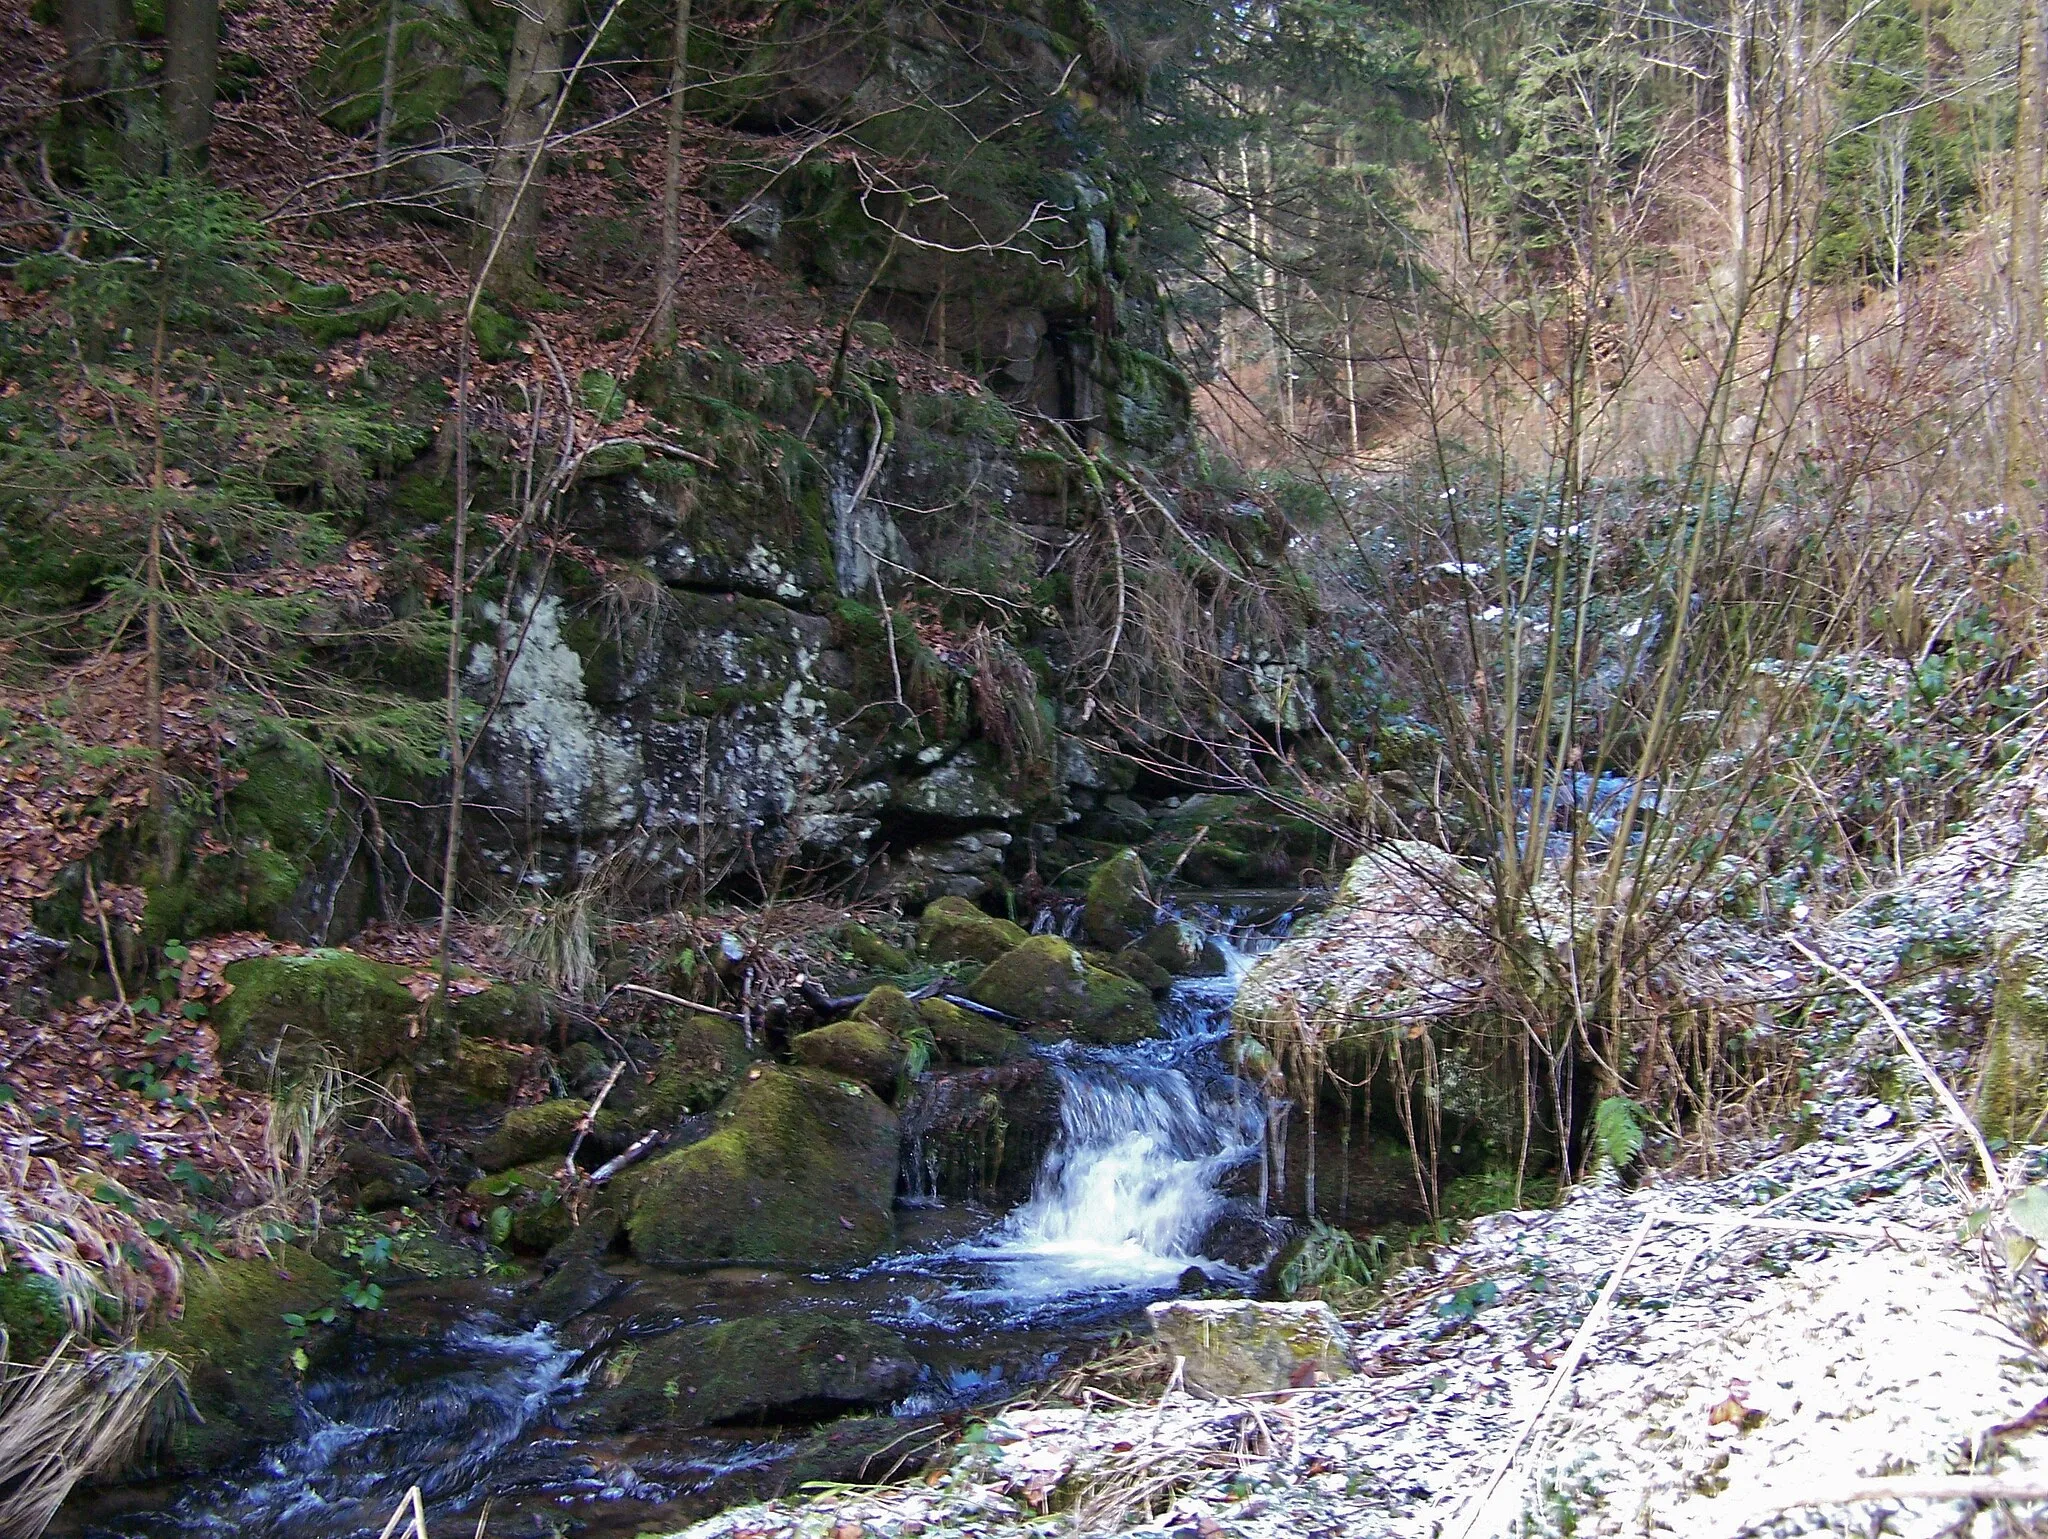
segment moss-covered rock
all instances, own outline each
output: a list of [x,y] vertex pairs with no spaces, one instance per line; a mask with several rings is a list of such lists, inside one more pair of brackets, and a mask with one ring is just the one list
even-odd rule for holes
[[631,1121],[644,1128],[669,1127],[687,1117],[713,1108],[737,1084],[753,1056],[747,1045],[744,1029],[738,1022],[693,1011],[674,1027],[667,1047],[654,1072],[650,1084],[632,1108]]
[[180,1319],[145,1331],[140,1345],[168,1353],[184,1367],[194,1403],[202,1419],[181,1425],[171,1437],[169,1464],[184,1470],[212,1469],[289,1432],[294,1422],[296,1377],[291,1354],[302,1345],[313,1356],[329,1341],[319,1332],[300,1340],[285,1315],[309,1316],[341,1301],[343,1277],[304,1249],[282,1246],[273,1258],[209,1261],[187,1273],[184,1312]]
[[[394,144],[415,144],[431,137],[438,125],[471,126],[489,112],[502,85],[502,54],[487,31],[477,25],[466,6],[446,0],[402,0],[397,12],[390,133]],[[388,22],[387,6],[377,0],[346,0],[334,10],[323,46],[306,81],[322,118],[331,126],[349,135],[364,132],[377,121],[382,94]]]
[[264,1085],[276,1074],[288,1077],[324,1059],[358,1073],[374,1074],[417,1054],[427,1033],[424,1008],[405,987],[403,970],[342,951],[323,949],[298,955],[256,957],[229,965],[224,975],[233,990],[211,1015],[224,1068],[243,1084]]
[[798,1063],[858,1081],[884,1100],[892,1100],[907,1060],[905,1043],[878,1022],[854,1016],[797,1035],[790,1043],[791,1057]]
[[1987,1135],[2013,1140],[2026,1138],[2048,1106],[2048,858],[2037,858],[2020,867],[1993,927],[1993,952],[1998,972],[1992,1020],[1977,1092],[1977,1115]]
[[933,962],[991,962],[1027,939],[1027,932],[1012,922],[986,914],[965,898],[941,897],[926,907],[919,919],[920,945],[926,957]]
[[1125,948],[1106,960],[1096,963],[1135,981],[1157,996],[1166,993],[1173,984],[1173,975],[1139,948],[1133,946]]
[[535,1068],[530,1049],[486,1038],[467,1037],[459,1039],[447,1059],[422,1075],[414,1088],[415,1097],[423,1107],[438,1112],[466,1113],[507,1105],[520,1083]]
[[561,1160],[537,1160],[477,1179],[466,1188],[469,1195],[487,1200],[491,1206],[494,1241],[500,1238],[497,1209],[506,1210],[502,1239],[514,1249],[527,1254],[544,1254],[565,1239],[575,1227],[572,1216],[562,1199],[563,1169]]
[[1193,925],[1181,920],[1173,920],[1154,926],[1137,944],[1137,950],[1175,977],[1204,977],[1223,976],[1228,970],[1227,959],[1220,945]]
[[993,1066],[1028,1056],[1028,1050],[1020,1033],[944,999],[930,998],[918,1002],[918,1018],[930,1033],[941,1060],[951,1066],[969,1068]]
[[841,930],[841,942],[849,954],[862,966],[876,972],[900,975],[909,971],[913,964],[907,954],[864,924],[850,922]]
[[683,1266],[724,1261],[829,1265],[870,1259],[886,1248],[893,1235],[893,1198],[897,1166],[898,1122],[885,1104],[863,1085],[816,1070],[759,1065],[719,1112],[719,1128],[711,1136],[653,1162],[632,1186],[628,1231],[633,1250],[643,1261]]
[[875,1024],[899,1039],[906,1037],[920,1026],[921,1020],[917,1006],[902,990],[892,985],[880,985],[870,991],[852,1013],[853,1018]]
[[1188,1384],[1219,1397],[1267,1394],[1353,1375],[1350,1340],[1333,1309],[1325,1302],[1273,1303],[1242,1299],[1176,1300],[1150,1305],[1147,1312],[1156,1337],[1167,1353],[1184,1361]]
[[486,1037],[517,1043],[531,1044],[542,1041],[549,1019],[546,991],[536,984],[498,984],[474,994],[451,996],[445,1014],[448,1023],[466,1036]]
[[15,1363],[32,1363],[45,1357],[67,1332],[67,1320],[56,1286],[50,1279],[10,1259],[9,1270],[0,1273],[0,1328],[6,1332],[7,1357]]
[[1086,890],[1083,921],[1088,936],[1101,948],[1113,952],[1121,950],[1151,929],[1157,921],[1157,906],[1151,898],[1149,873],[1136,850],[1125,849],[1101,863],[1090,877]]
[[1132,980],[1090,965],[1070,943],[1050,935],[1033,936],[985,968],[968,991],[972,1000],[1033,1024],[1063,1027],[1078,1037],[1105,1045],[1124,1045],[1157,1033],[1160,1022],[1149,990]]
[[786,1317],[755,1317],[685,1328],[616,1349],[597,1371],[577,1416],[581,1425],[608,1430],[761,1424],[786,1420],[813,1421],[840,1411],[889,1402],[914,1383],[919,1371],[906,1342],[894,1332],[860,1319],[810,1312]]
[[498,1129],[472,1149],[472,1157],[485,1172],[496,1172],[537,1160],[545,1156],[566,1154],[590,1105],[583,1100],[559,1099],[513,1109]]
[[917,1197],[1011,1205],[1028,1197],[1045,1154],[1059,1131],[1059,1082],[1050,1064],[1040,1057],[1024,1056],[998,1066],[925,1076],[918,1082],[903,1113],[905,1178]]

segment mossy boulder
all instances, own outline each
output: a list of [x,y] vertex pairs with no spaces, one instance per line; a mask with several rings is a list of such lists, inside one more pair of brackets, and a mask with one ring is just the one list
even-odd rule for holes
[[1088,959],[1096,965],[1105,967],[1139,983],[1156,996],[1166,994],[1173,982],[1173,975],[1138,948],[1134,946],[1125,948],[1111,957],[1098,961],[1099,952]]
[[908,972],[912,965],[910,958],[903,950],[889,942],[868,926],[858,923],[848,923],[841,931],[841,943],[858,964],[872,971],[898,975]]
[[1119,951],[1153,928],[1157,921],[1157,906],[1151,898],[1149,873],[1136,850],[1125,849],[1099,864],[1087,883],[1083,914],[1083,925],[1089,938],[1106,951]]
[[693,1011],[674,1027],[648,1087],[632,1108],[631,1121],[643,1128],[666,1127],[716,1106],[739,1081],[753,1057],[740,1022]]
[[875,1024],[898,1038],[906,1037],[922,1023],[917,1006],[902,990],[891,985],[880,985],[870,991],[852,1013],[852,1018]]
[[1993,925],[1992,949],[1998,971],[1992,1018],[1977,1093],[1977,1115],[1987,1135],[2016,1141],[2027,1138],[2048,1105],[2048,858],[2036,858],[2020,868]]
[[1001,1065],[925,1076],[916,1086],[903,1112],[905,1172],[910,1191],[919,1197],[1010,1206],[1028,1197],[1045,1155],[1059,1132],[1060,1081],[1048,1060],[1025,1055]]
[[577,1099],[558,1099],[513,1109],[498,1129],[471,1150],[473,1160],[485,1172],[497,1172],[551,1155],[566,1155],[590,1104]]
[[15,1261],[0,1276],[0,1328],[6,1331],[7,1355],[15,1363],[33,1363],[45,1357],[63,1337],[68,1329],[67,1318],[55,1284],[48,1278]]
[[1154,1303],[1147,1311],[1155,1336],[1168,1355],[1182,1360],[1188,1385],[1208,1394],[1225,1397],[1275,1393],[1352,1376],[1350,1337],[1332,1308],[1323,1302],[1265,1302],[1243,1299],[1183,1300]]
[[478,993],[451,996],[445,1013],[448,1023],[466,1036],[476,1036],[529,1044],[542,1041],[549,1020],[546,991],[536,984],[495,984]]
[[908,1058],[904,1043],[881,1024],[856,1016],[799,1034],[790,1043],[791,1056],[797,1063],[858,1081],[884,1100],[892,1100]]
[[333,1332],[320,1332],[298,1339],[285,1315],[309,1316],[341,1301],[343,1277],[301,1247],[279,1247],[274,1257],[209,1261],[187,1272],[184,1314],[177,1320],[145,1331],[139,1345],[171,1354],[184,1368],[195,1407],[203,1418],[181,1425],[171,1437],[168,1462],[179,1470],[212,1469],[289,1432],[295,1421],[297,1376],[291,1360],[295,1348],[316,1356],[333,1342]]
[[[484,1199],[493,1215],[493,1240],[501,1239],[515,1250],[529,1254],[544,1254],[565,1239],[575,1227],[572,1215],[562,1199],[563,1161],[544,1158],[479,1178],[466,1188],[470,1196]],[[502,1208],[506,1215],[502,1237],[498,1231],[497,1210]]]
[[343,951],[322,949],[298,955],[257,957],[231,964],[223,974],[233,991],[211,1014],[224,1069],[242,1084],[263,1086],[276,1074],[288,1077],[326,1059],[359,1074],[373,1075],[417,1054],[427,1033],[425,1008],[403,984],[404,971]]
[[422,1073],[414,1087],[415,1098],[422,1108],[438,1113],[468,1114],[508,1104],[520,1084],[536,1067],[531,1049],[487,1038],[466,1037],[458,1039],[451,1054],[428,1073]]
[[892,1240],[898,1140],[897,1119],[880,1098],[862,1084],[815,1069],[758,1065],[719,1112],[716,1133],[651,1163],[633,1185],[627,1229],[634,1253],[644,1261],[682,1267],[723,1261],[814,1266],[865,1261],[882,1252]]
[[1153,927],[1137,944],[1136,949],[1167,972],[1177,977],[1205,977],[1222,976],[1228,972],[1228,962],[1221,945],[1193,925],[1181,920],[1172,920]]
[[994,1066],[1028,1056],[1029,1051],[1019,1033],[945,999],[929,998],[917,1003],[919,1020],[930,1033],[940,1058],[948,1065],[967,1068]]
[[596,1371],[577,1417],[585,1428],[619,1431],[647,1428],[675,1429],[715,1425],[765,1425],[783,1421],[814,1421],[834,1413],[890,1402],[914,1383],[920,1371],[904,1339],[886,1328],[855,1318],[810,1312],[786,1317],[753,1317],[680,1329],[616,1349]]
[[1088,964],[1071,944],[1053,935],[1033,936],[985,968],[968,991],[970,999],[1035,1025],[1060,1027],[1081,1038],[1104,1045],[1126,1045],[1157,1033],[1160,1021],[1149,990],[1133,980]]
[[[390,133],[394,144],[410,145],[431,137],[440,124],[473,127],[495,106],[503,69],[501,51],[464,5],[451,0],[402,0],[397,9]],[[322,48],[306,81],[323,120],[343,133],[360,134],[377,122],[382,92],[389,11],[380,0],[346,0],[334,10]]]
[[1012,922],[985,913],[965,898],[943,896],[927,906],[919,920],[920,945],[926,957],[932,962],[991,962],[1029,938],[1026,931]]

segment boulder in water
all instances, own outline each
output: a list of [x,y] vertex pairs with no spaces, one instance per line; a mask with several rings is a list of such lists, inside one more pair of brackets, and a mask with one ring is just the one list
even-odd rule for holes
[[1179,977],[1214,977],[1228,974],[1228,961],[1221,946],[1195,926],[1183,920],[1171,920],[1153,927],[1134,948],[1170,974]]
[[972,1000],[1033,1024],[1064,1026],[1075,1036],[1103,1045],[1126,1045],[1156,1034],[1160,1024],[1149,990],[1134,981],[1088,964],[1072,944],[1052,935],[1030,937],[984,969],[968,992]]
[[1155,924],[1158,909],[1150,894],[1149,876],[1140,855],[1128,847],[1103,862],[1089,878],[1082,921],[1089,937],[1103,949],[1114,952],[1130,944]]
[[902,1336],[866,1321],[810,1312],[786,1317],[754,1317],[681,1329],[619,1347],[597,1370],[578,1417],[585,1425],[616,1430],[810,1422],[896,1398],[916,1380],[919,1370]]
[[754,1067],[717,1115],[718,1127],[710,1136],[618,1178],[629,1190],[628,1234],[636,1257],[656,1264],[686,1266],[726,1261],[813,1266],[865,1261],[882,1252],[893,1238],[893,1201],[898,1159],[898,1120],[877,1095],[854,1081],[815,1069],[763,1065]]
[[919,920],[920,943],[928,960],[939,963],[969,961],[990,963],[1028,938],[1025,930],[1011,922],[985,913],[963,897],[942,897],[927,906]]
[[1263,1274],[1295,1234],[1295,1226],[1284,1218],[1263,1214],[1254,1202],[1239,1198],[1230,1202],[1205,1230],[1196,1248],[1201,1255],[1249,1274]]
[[1011,1205],[1028,1197],[1041,1162],[1060,1130],[1059,1085],[1052,1067],[1043,1059],[1026,1056],[997,1066],[958,1073],[930,1075],[921,1080],[903,1110],[905,1176],[914,1197]]
[[1168,1354],[1183,1359],[1185,1381],[1196,1390],[1225,1397],[1273,1393],[1352,1376],[1350,1339],[1332,1308],[1323,1302],[1280,1303],[1233,1299],[1180,1299],[1151,1304],[1146,1311],[1157,1339]]
[[1111,957],[1103,958],[1100,952],[1087,957],[1090,962],[1116,972],[1139,983],[1156,996],[1161,996],[1169,991],[1173,983],[1173,975],[1141,950],[1134,946],[1128,947]]
[[1019,1033],[943,998],[928,998],[917,1003],[918,1021],[930,1032],[941,1059],[948,1065],[965,1068],[981,1068],[1009,1062],[1029,1054]]

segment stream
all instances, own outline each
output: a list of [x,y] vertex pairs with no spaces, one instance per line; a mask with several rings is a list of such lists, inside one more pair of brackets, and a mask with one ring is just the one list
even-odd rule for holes
[[571,1534],[612,1539],[674,1528],[775,1487],[819,1429],[808,1425],[601,1433],[578,1427],[578,1404],[609,1349],[624,1340],[733,1318],[824,1311],[861,1318],[901,1335],[918,1365],[915,1383],[885,1410],[910,1434],[946,1414],[1006,1399],[1080,1361],[1141,1320],[1143,1305],[1187,1287],[1244,1288],[1254,1279],[1199,1248],[1232,1192],[1256,1195],[1265,1110],[1257,1094],[1229,1073],[1220,1051],[1239,981],[1253,958],[1284,935],[1293,914],[1275,897],[1245,894],[1189,906],[1181,916],[1219,941],[1229,967],[1225,976],[1177,980],[1162,1007],[1163,1034],[1133,1047],[1107,1049],[1066,1042],[1044,1049],[1060,1084],[1059,1127],[1026,1200],[1007,1214],[916,1197],[915,1159],[907,1161],[896,1254],[850,1272],[804,1274],[729,1267],[685,1275],[617,1261],[617,1296],[562,1328],[524,1324],[514,1289],[486,1281],[394,1287],[383,1315],[358,1326],[343,1356],[311,1374],[301,1397],[298,1435],[220,1477],[94,1492],[75,1501],[51,1532],[91,1539],[234,1535],[247,1539],[374,1539],[409,1486],[420,1485],[434,1533],[471,1530],[488,1501],[493,1539]]

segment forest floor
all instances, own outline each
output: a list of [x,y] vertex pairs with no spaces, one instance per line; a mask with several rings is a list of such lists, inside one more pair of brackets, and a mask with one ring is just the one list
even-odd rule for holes
[[[2039,1264],[1976,1227],[1971,1147],[1898,1054],[1889,1027],[1847,994],[1809,1016],[1808,1093],[1789,1135],[1721,1146],[1713,1174],[1580,1187],[1554,1210],[1495,1213],[1381,1288],[1370,1311],[1350,1320],[1357,1376],[1264,1397],[1219,1401],[1167,1382],[1162,1363],[1146,1391],[1115,1383],[1005,1410],[935,1461],[918,1483],[832,1490],[729,1512],[690,1530],[690,1539],[856,1539],[872,1536],[1160,1533],[1184,1539],[1407,1535],[1430,1539],[1649,1533],[1722,1538],[1844,1528],[1908,1535],[2005,1532],[2004,1508],[1978,1498],[1990,1482],[2048,1498],[2048,1298]],[[1880,988],[1942,1076],[1958,1080],[1992,980],[1984,943],[2039,794],[2034,776],[2020,776],[1922,864],[1815,935],[1816,949]],[[2007,1154],[2007,1184],[2042,1176],[2046,1150]],[[1929,936],[1947,938],[1953,962],[1927,966]],[[1931,1480],[1966,1494],[1929,1496]]]

